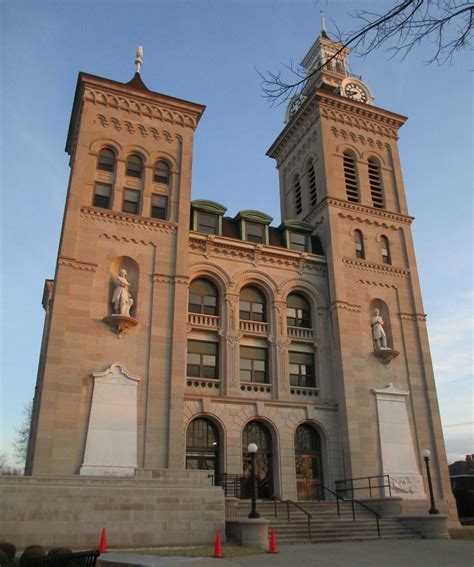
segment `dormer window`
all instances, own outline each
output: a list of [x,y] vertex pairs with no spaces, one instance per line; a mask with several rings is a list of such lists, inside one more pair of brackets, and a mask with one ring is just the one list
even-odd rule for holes
[[288,220],[283,222],[279,229],[284,229],[284,237],[287,248],[300,252],[311,252],[311,234],[313,230],[313,227],[307,223],[297,220]]
[[222,235],[222,218],[227,209],[222,204],[207,200],[196,200],[191,203],[192,210],[191,221],[192,222],[191,226],[193,230],[207,234],[218,235]]
[[273,218],[262,212],[254,210],[245,210],[239,212],[235,218],[240,224],[240,231],[242,239],[251,242],[259,244],[269,244],[269,231],[268,227],[272,221]]

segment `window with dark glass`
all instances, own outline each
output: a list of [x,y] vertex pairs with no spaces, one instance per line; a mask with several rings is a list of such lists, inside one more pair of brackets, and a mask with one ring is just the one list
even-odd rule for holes
[[167,196],[156,194],[152,194],[152,201],[151,216],[154,218],[167,220],[167,204],[168,200]]
[[302,252],[306,251],[306,236],[304,233],[294,232],[289,232],[290,249]]
[[218,215],[201,212],[197,211],[197,231],[202,232],[209,234],[218,234],[219,219]]
[[216,316],[218,313],[218,293],[216,287],[209,281],[205,279],[197,279],[192,282],[190,286],[188,310],[192,313],[197,313]]
[[103,148],[99,153],[97,167],[97,169],[104,171],[113,172],[115,167],[115,155],[113,151],[107,148]]
[[211,342],[192,340],[188,340],[187,357],[187,376],[192,377],[207,378],[214,379],[218,377],[217,362],[218,344]]
[[354,236],[355,250],[356,258],[365,259],[365,252],[362,232],[360,230],[356,229],[354,232]]
[[294,293],[289,295],[287,301],[287,325],[291,327],[312,328],[310,307],[308,302],[303,296]]
[[393,262],[391,261],[390,246],[389,241],[387,237],[382,235],[381,238],[381,250],[382,260],[384,264],[390,264]]
[[124,189],[123,208],[123,212],[131,213],[134,214],[138,214],[139,208],[140,192],[136,190],[128,189]]
[[250,222],[251,221],[245,221],[246,233],[246,240],[251,242],[258,243],[264,243],[265,227],[263,224]]
[[267,349],[244,346],[240,346],[240,380],[243,382],[247,382],[268,383],[267,360]]
[[93,201],[93,206],[97,207],[106,208],[110,208],[111,194],[112,186],[107,184],[97,183],[95,185],[95,189]]
[[170,178],[170,172],[169,167],[166,162],[160,161],[155,164],[154,170],[153,181],[157,183],[162,183],[168,185]]
[[314,357],[312,353],[296,352],[289,351],[290,384],[293,386],[306,387],[315,387],[314,366]]
[[250,286],[242,288],[240,295],[240,319],[261,322],[265,321],[265,299],[263,294],[257,288]]
[[131,177],[137,178],[141,178],[142,176],[143,163],[141,158],[136,155],[132,155],[128,157],[126,165],[126,176]]

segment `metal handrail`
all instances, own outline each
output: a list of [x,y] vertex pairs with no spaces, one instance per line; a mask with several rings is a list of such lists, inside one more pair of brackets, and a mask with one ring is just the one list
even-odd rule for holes
[[[386,475],[377,475],[362,477],[360,477],[338,480],[335,481],[336,489],[337,492],[343,492],[350,491],[354,498],[354,492],[358,490],[369,490],[369,496],[372,497],[372,489],[381,488],[388,488],[389,496],[391,496],[391,491],[390,478],[388,474]],[[354,481],[366,480],[368,484],[364,486],[358,486],[354,487]],[[383,479],[382,484],[372,485],[372,479]],[[342,489],[338,487],[342,485]],[[348,483],[350,483],[348,488]]]
[[277,501],[283,504],[286,504],[287,514],[287,521],[290,522],[291,520],[290,508],[290,504],[294,506],[304,513],[307,517],[308,521],[308,538],[311,542],[311,523],[312,515],[308,512],[301,506],[297,503],[289,499],[285,500],[281,500],[279,497],[275,496],[273,497],[274,503],[274,513],[277,518]]
[[351,502],[352,513],[353,521],[356,520],[354,503],[359,505],[366,509],[370,512],[375,516],[378,536],[379,538],[381,537],[380,530],[380,525],[379,520],[381,519],[381,515],[377,512],[364,503],[356,499],[352,498],[349,500],[345,499],[336,492],[322,485],[323,489],[332,494],[336,497],[338,513],[338,516],[340,516],[339,500],[346,502]]

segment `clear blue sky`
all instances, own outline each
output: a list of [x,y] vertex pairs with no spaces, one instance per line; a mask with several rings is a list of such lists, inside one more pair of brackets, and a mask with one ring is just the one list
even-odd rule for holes
[[[83,71],[126,82],[133,76],[135,48],[141,42],[145,49],[142,78],[150,89],[208,105],[196,135],[193,165],[193,198],[208,198],[224,203],[231,215],[244,208],[262,209],[279,221],[278,180],[274,162],[264,155],[283,125],[284,107],[270,108],[261,95],[260,81],[255,68],[277,70],[282,63],[299,62],[320,31],[319,9],[326,11],[329,33],[335,21],[342,30],[355,27],[346,14],[356,7],[381,10],[390,1],[227,1],[42,1],[28,2],[3,0],[1,5],[2,165],[2,338],[2,359],[0,452],[10,450],[14,427],[20,423],[22,408],[33,396],[43,321],[41,302],[44,279],[53,277],[69,171],[64,146],[78,71]],[[373,91],[376,105],[410,117],[401,131],[400,149],[410,213],[417,218],[413,226],[418,263],[449,459],[454,460],[474,450],[473,432],[472,345],[472,162],[472,53],[464,51],[449,66],[424,65],[428,50],[421,47],[402,62],[381,51],[364,58],[351,57],[352,72],[362,75]]]

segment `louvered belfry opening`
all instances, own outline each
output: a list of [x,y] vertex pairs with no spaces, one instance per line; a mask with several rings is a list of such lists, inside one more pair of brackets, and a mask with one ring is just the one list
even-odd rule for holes
[[294,179],[294,186],[295,202],[295,206],[296,214],[300,214],[302,211],[302,197],[300,180],[298,174]]
[[310,200],[310,206],[313,207],[317,204],[317,192],[314,165],[311,159],[308,165],[307,173],[308,177],[309,196]]
[[378,208],[384,208],[385,204],[384,199],[382,182],[380,164],[375,158],[369,158],[368,163],[368,170],[371,195],[373,207]]
[[360,202],[359,193],[358,180],[357,176],[356,165],[356,159],[353,154],[348,152],[344,152],[343,156],[344,172],[345,179],[346,193],[348,201],[353,202]]

